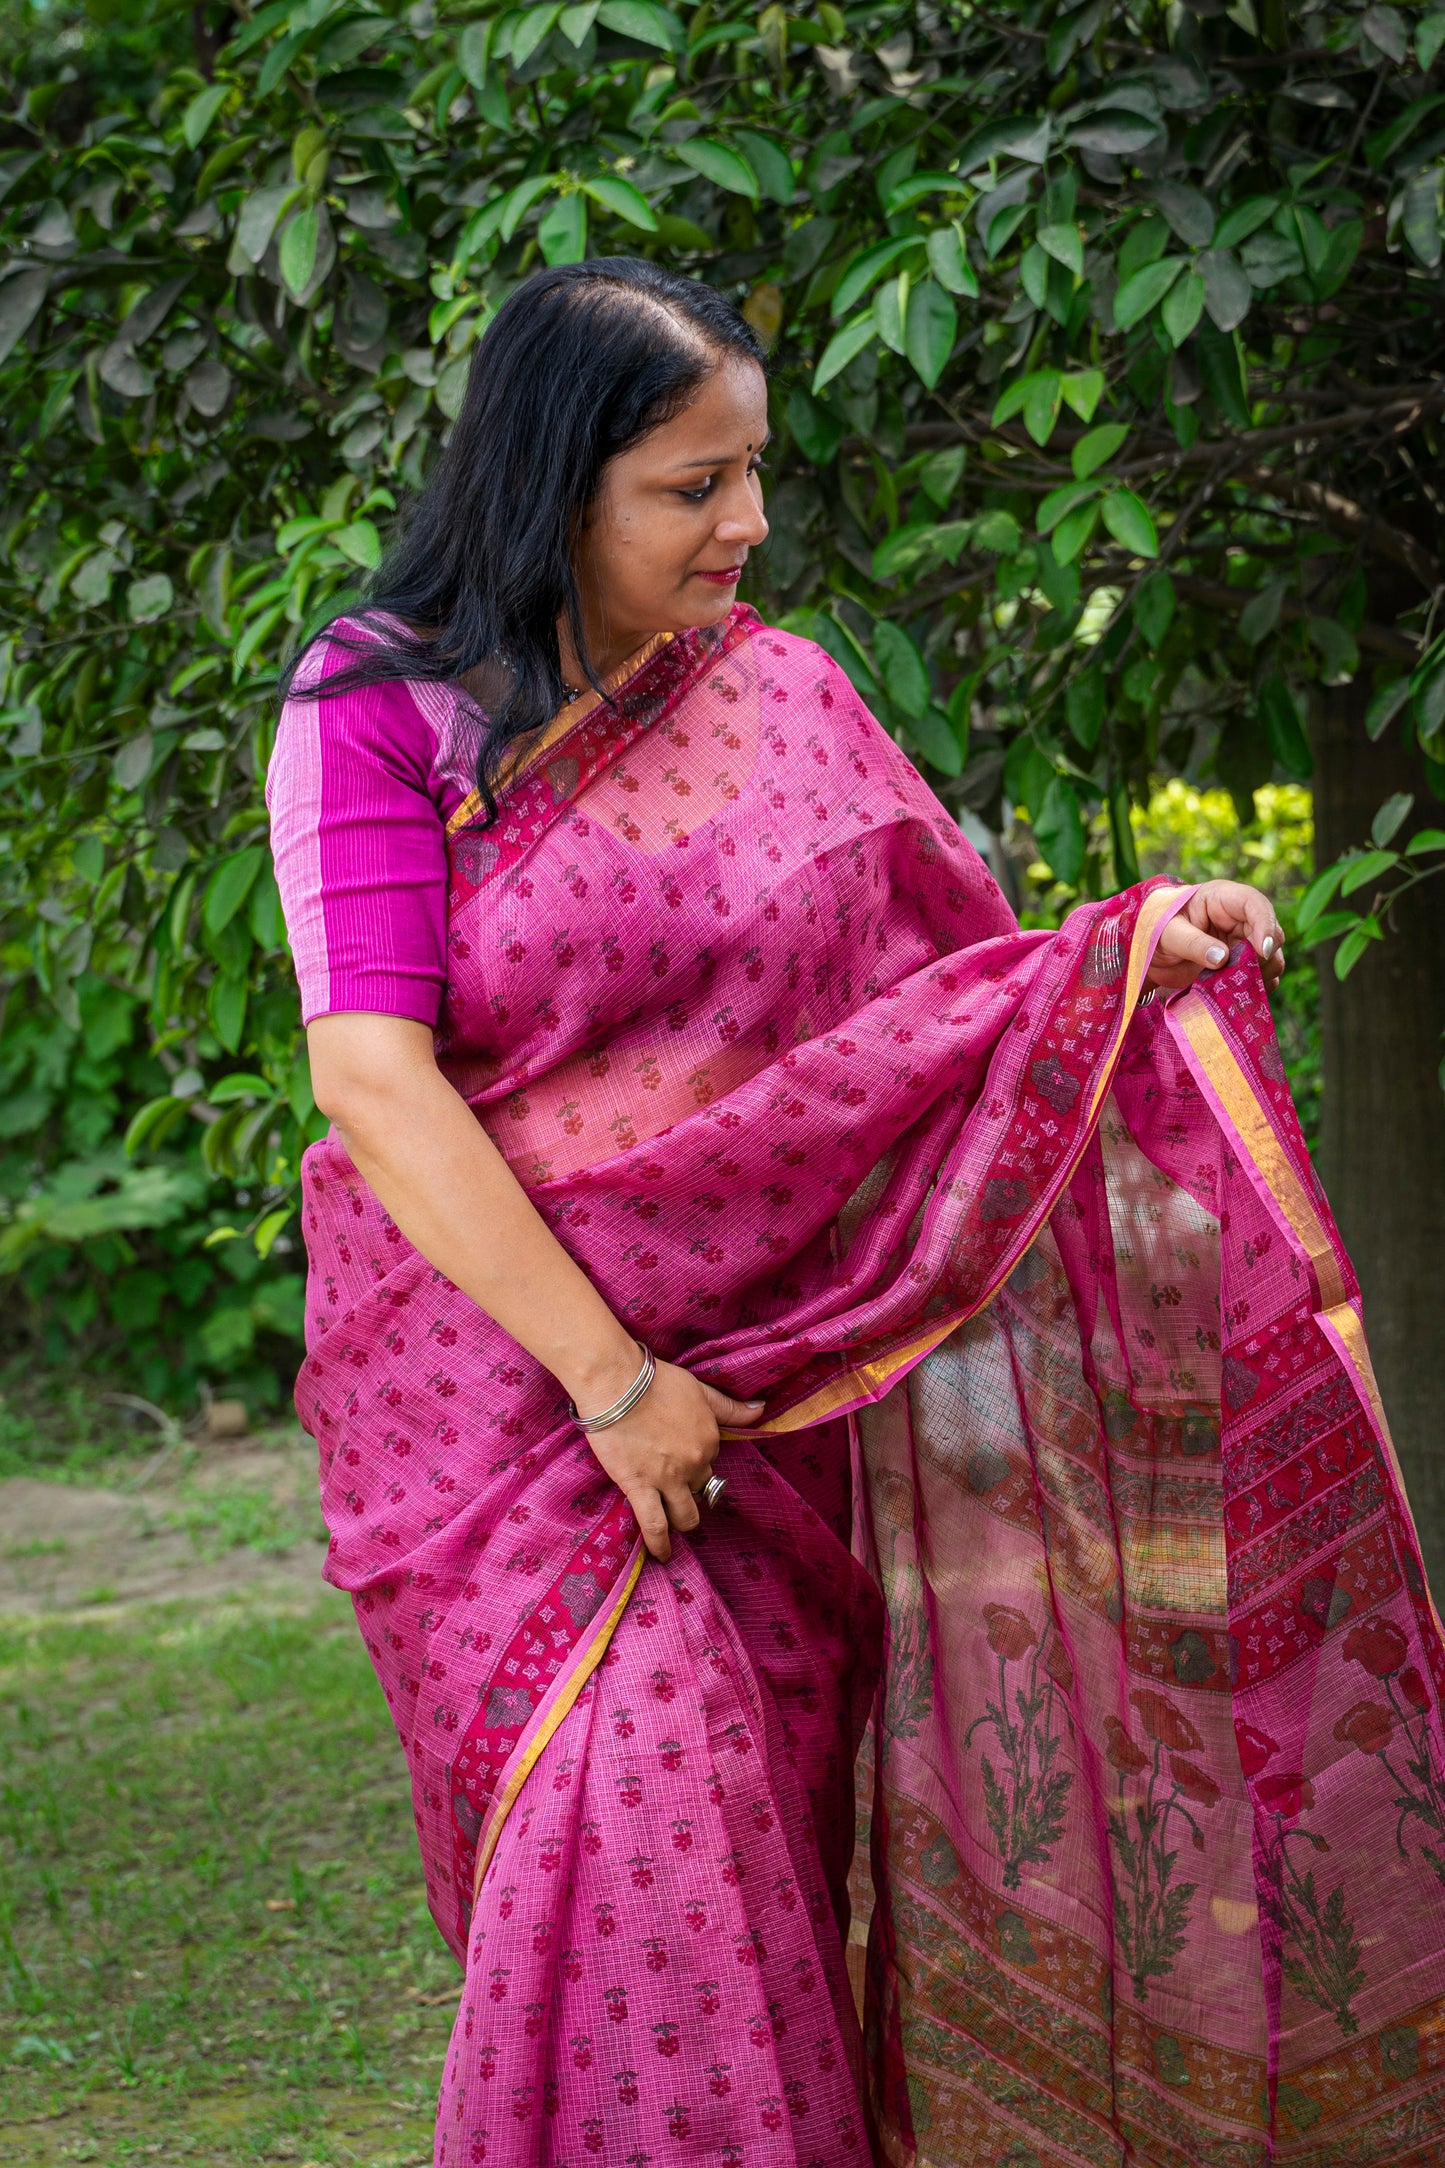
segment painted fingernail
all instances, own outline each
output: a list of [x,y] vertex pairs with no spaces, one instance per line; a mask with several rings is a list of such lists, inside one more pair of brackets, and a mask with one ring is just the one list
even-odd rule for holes
[[1218,967],[1227,959],[1228,951],[1224,944],[1211,944],[1206,953],[1206,963],[1211,967]]
[[1268,961],[1274,953],[1276,944],[1273,936],[1266,936],[1262,945],[1261,954],[1263,960]]
[[764,1399],[754,1399],[743,1403],[749,1410],[761,1410],[765,1405]]

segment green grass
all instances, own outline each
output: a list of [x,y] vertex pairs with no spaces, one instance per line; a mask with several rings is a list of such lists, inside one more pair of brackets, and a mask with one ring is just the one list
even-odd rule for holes
[[183,1480],[175,1503],[162,1510],[158,1524],[186,1532],[199,1555],[213,1560],[236,1548],[248,1548],[264,1556],[281,1556],[303,1541],[325,1533],[315,1494],[310,1490],[303,1499],[277,1501],[267,1487],[235,1482],[202,1486]]
[[156,2154],[220,2167],[271,2159],[402,2168],[430,2160],[430,2120],[458,1976],[425,1912],[401,1754],[345,1601],[329,1597],[304,1616],[275,1615],[242,1604],[197,1618],[174,1606],[110,1620],[0,1624],[0,2162],[38,2168],[68,2160],[127,2163]]

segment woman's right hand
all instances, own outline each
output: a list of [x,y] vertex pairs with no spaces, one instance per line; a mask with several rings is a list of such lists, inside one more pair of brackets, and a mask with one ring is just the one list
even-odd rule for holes
[[696,1529],[701,1517],[696,1492],[705,1484],[719,1450],[720,1426],[745,1427],[755,1423],[763,1411],[763,1401],[743,1403],[670,1364],[658,1360],[652,1384],[630,1416],[603,1431],[588,1434],[588,1441],[598,1462],[629,1499],[649,1554],[661,1562],[670,1558],[670,1532]]

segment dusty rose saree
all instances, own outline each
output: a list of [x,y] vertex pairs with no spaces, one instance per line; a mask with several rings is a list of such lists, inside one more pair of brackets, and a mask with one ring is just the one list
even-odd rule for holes
[[1362,1335],[1355,1286],[1298,1134],[1257,968],[1247,954],[1181,999],[1140,1003],[1152,947],[1180,894],[1157,884],[1077,911],[1059,935],[1021,934],[982,864],[825,656],[738,610],[720,631],[667,643],[512,785],[491,828],[464,807],[451,833],[450,976],[438,1057],[551,1223],[638,1335],[706,1378],[769,1401],[763,1432],[724,1443],[727,1498],[658,1565],[567,1415],[559,1386],[404,1242],[333,1140],[308,1154],[309,1348],[297,1404],[319,1442],[333,1581],[350,1591],[408,1756],[431,1909],[467,1973],[438,2111],[437,2162],[828,2167],[856,2159],[965,2168],[1426,2164],[1445,2151],[1445,1767],[1437,1711],[1445,1664]]

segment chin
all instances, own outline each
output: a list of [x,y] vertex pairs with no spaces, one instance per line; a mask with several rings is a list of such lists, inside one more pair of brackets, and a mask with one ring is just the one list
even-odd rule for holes
[[699,593],[689,592],[679,600],[675,621],[675,630],[684,630],[718,623],[726,617],[734,605],[737,595],[737,586],[713,587],[704,582],[698,583]]

